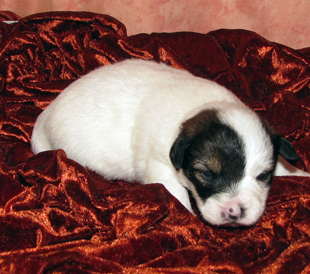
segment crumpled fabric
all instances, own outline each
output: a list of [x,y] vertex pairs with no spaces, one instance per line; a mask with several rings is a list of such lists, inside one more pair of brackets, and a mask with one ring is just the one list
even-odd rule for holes
[[[52,12],[32,15],[10,25],[0,22],[0,241],[0,273],[274,273],[310,273],[310,179],[302,177],[276,177],[271,188],[264,215],[254,226],[242,228],[221,228],[212,226],[190,213],[160,184],[144,185],[122,181],[109,181],[67,157],[63,150],[49,151],[34,156],[29,145],[33,126],[37,117],[63,89],[76,79],[97,67],[114,63],[129,58],[139,58],[160,61],[177,68],[187,70],[200,77],[211,79],[229,88],[246,104],[256,111],[293,144],[300,158],[296,166],[310,172],[309,122],[310,108],[310,48],[296,50],[269,41],[255,33],[244,30],[218,30],[205,34],[187,32],[142,34],[127,37],[125,25],[110,16],[84,12]],[[7,13],[0,18],[7,19]]]

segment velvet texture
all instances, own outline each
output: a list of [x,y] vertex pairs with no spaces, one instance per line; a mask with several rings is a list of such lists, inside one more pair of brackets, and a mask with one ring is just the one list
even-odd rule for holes
[[38,115],[66,86],[79,77],[97,67],[130,58],[154,59],[191,72],[196,75],[214,80],[230,89],[271,124],[280,133],[292,142],[300,157],[297,167],[310,171],[309,129],[310,99],[309,87],[310,75],[310,48],[298,51],[268,41],[254,33],[242,30],[219,30],[207,34],[189,33],[174,33],[142,34],[128,37],[124,25],[111,17],[90,13],[66,13],[38,14],[22,19],[18,23],[11,25],[0,23],[0,88],[1,95],[0,124],[0,273],[7,273],[306,273],[310,272],[310,179],[298,177],[280,177],[274,179],[264,216],[253,227],[232,229],[212,227],[189,212],[159,184],[147,185],[117,181],[108,181],[67,158],[63,150],[45,152],[33,156],[29,143],[33,126]]

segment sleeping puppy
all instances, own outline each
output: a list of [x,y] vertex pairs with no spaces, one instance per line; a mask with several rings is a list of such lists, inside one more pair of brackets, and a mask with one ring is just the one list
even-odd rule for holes
[[309,176],[308,174],[289,165],[283,158],[291,162],[297,161],[297,156],[291,144],[275,132],[251,110],[227,89],[211,81],[193,76],[188,72],[172,68],[164,64],[140,60],[128,60],[99,68],[82,77],[69,86],[40,114],[35,125],[31,142],[34,153],[62,148],[69,157],[109,179],[120,179],[130,181],[138,181],[144,184],[162,183],[188,210],[192,211],[188,192],[191,193],[203,218],[213,225],[238,226],[246,226],[254,224],[264,212],[266,200],[279,154],[283,157],[278,164],[275,175],[288,175],[292,174]]

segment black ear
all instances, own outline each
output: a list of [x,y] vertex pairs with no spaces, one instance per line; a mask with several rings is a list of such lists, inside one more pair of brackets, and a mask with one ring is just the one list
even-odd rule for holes
[[186,150],[190,144],[191,140],[184,132],[181,132],[177,139],[175,141],[170,151],[170,158],[175,168],[178,170],[182,167],[184,156]]
[[289,141],[284,138],[283,136],[279,135],[277,136],[278,150],[278,154],[282,156],[284,159],[290,163],[295,164],[299,158],[294,148]]
[[282,135],[278,134],[265,120],[261,119],[262,122],[265,127],[265,128],[270,135],[273,143],[274,145],[275,152],[275,156],[281,155],[285,160],[292,164],[295,164],[298,160],[299,158],[294,148],[289,141],[285,139]]

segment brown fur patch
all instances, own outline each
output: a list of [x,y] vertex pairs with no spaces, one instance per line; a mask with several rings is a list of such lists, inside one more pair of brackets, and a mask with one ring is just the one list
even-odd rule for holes
[[215,173],[219,174],[221,170],[221,163],[218,157],[214,156],[212,156],[207,159],[207,164],[211,171],[213,171]]
[[221,170],[221,163],[219,159],[219,158],[214,155],[210,157],[208,157],[204,160],[197,158],[197,159],[193,164],[193,168],[200,171],[205,171],[209,170],[215,173],[219,174]]
[[203,131],[205,131],[209,124],[213,121],[218,119],[217,116],[217,111],[215,110],[204,110],[202,111],[186,121],[182,124],[182,128],[186,135],[190,137],[191,137],[202,132]]

